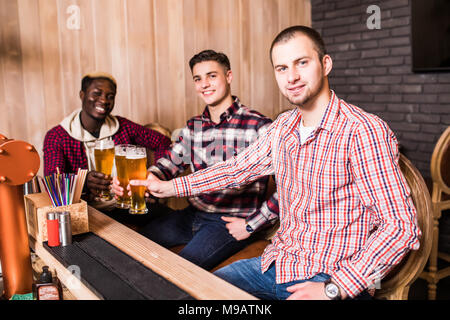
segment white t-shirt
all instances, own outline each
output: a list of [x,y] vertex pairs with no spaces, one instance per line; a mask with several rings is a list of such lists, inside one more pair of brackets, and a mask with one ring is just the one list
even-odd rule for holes
[[305,144],[303,143],[308,139],[311,134],[316,128],[317,127],[305,127],[302,119],[300,123],[300,136],[301,144]]

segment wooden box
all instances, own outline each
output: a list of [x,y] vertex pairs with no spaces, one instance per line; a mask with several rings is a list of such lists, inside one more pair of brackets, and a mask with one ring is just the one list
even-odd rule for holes
[[25,203],[25,208],[29,235],[40,243],[44,242],[48,240],[47,233],[47,220],[46,216],[48,212],[57,212],[70,211],[72,234],[73,235],[89,232],[87,203],[81,199],[79,203],[65,206],[53,207],[50,199],[47,193],[35,193],[35,194],[24,195]]

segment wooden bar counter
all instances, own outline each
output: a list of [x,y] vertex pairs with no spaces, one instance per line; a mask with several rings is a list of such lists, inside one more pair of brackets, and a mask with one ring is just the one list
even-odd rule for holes
[[[94,233],[144,265],[183,290],[196,299],[203,300],[255,300],[255,297],[234,286],[161,246],[95,209],[88,206],[89,230]],[[30,237],[30,243],[36,254],[46,264],[56,271],[58,278],[70,291],[73,297],[82,300],[96,300],[101,299],[80,281],[48,252],[41,244],[34,241]]]

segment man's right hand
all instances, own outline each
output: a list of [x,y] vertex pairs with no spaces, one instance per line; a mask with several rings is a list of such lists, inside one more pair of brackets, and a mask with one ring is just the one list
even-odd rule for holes
[[87,174],[86,181],[86,187],[90,192],[96,196],[100,195],[101,191],[106,191],[110,190],[111,181],[111,177],[108,176],[102,173],[95,171],[91,171]]
[[172,181],[164,181],[159,179],[153,174],[149,172],[146,180],[130,180],[130,185],[137,186],[145,186],[150,193],[154,196],[159,198],[163,198],[175,196],[175,190]]
[[120,183],[117,177],[113,177],[112,189],[112,193],[114,193],[116,197],[119,196],[123,196],[124,193],[124,189],[121,185],[120,187]]

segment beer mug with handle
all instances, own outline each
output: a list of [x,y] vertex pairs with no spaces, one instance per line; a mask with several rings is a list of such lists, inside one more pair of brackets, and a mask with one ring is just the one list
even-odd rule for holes
[[[126,158],[128,175],[129,180],[145,180],[147,176],[147,172],[146,163],[147,163],[146,148],[142,147],[137,147],[127,152]],[[130,186],[131,192],[131,202],[129,210],[129,214],[144,214],[148,212],[146,205],[145,198],[145,186]]]
[[[114,146],[114,141],[109,139],[100,140],[96,141],[95,146],[94,152],[96,171],[100,172],[108,176],[111,176],[114,162],[114,155],[115,151]],[[102,191],[100,195],[101,199],[107,201],[112,199],[111,193],[109,191]]]

